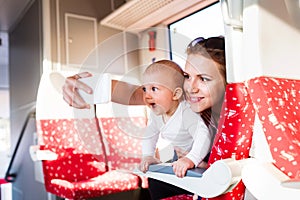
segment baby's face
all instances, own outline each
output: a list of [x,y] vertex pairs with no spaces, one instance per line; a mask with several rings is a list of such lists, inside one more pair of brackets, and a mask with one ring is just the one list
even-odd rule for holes
[[[148,75],[145,75],[143,81],[143,85],[142,87],[144,92],[143,94],[143,98],[145,103],[156,115],[160,115],[167,114],[174,108],[173,91],[168,85],[169,81],[165,81],[161,79],[164,78],[160,75],[154,74],[155,75],[150,74],[146,74]],[[173,79],[170,77],[163,77],[166,79]]]

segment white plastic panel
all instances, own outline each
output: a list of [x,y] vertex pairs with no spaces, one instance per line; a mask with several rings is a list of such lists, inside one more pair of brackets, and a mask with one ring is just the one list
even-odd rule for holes
[[243,64],[242,62],[243,74],[245,75],[244,79],[248,79],[256,76],[263,75],[279,77],[299,79],[300,75],[299,65],[300,61],[299,50],[300,52],[300,30],[294,18],[295,16],[287,7],[286,2],[295,2],[295,8],[300,12],[299,6],[296,1],[270,0],[245,0],[245,7],[243,15],[243,39],[244,43],[243,50]]
[[[299,79],[300,75],[299,65],[300,61],[300,20],[299,22],[300,11],[299,0],[244,0],[242,16],[242,28],[238,28],[234,25],[226,24],[226,40],[227,77],[228,82],[239,82],[262,75],[288,78]],[[234,12],[229,10],[229,16]],[[235,2],[228,0],[228,2]],[[226,16],[224,18],[226,22]]]

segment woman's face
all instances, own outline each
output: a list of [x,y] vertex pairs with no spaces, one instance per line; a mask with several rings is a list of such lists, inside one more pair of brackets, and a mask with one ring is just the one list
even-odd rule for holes
[[185,77],[184,88],[186,96],[186,100],[190,103],[191,109],[195,112],[201,112],[205,110],[214,106],[218,108],[222,105],[225,88],[225,79],[220,73],[218,64],[211,59],[207,58],[200,54],[191,54],[188,55],[185,67]]

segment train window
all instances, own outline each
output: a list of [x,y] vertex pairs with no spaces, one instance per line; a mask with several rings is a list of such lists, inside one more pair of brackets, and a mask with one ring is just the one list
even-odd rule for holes
[[183,67],[185,62],[186,55],[185,50],[189,42],[195,38],[200,37],[207,37],[224,35],[224,26],[223,21],[220,4],[221,3],[217,2],[194,13],[188,16],[173,23],[169,24],[170,36],[171,59],[178,63],[179,65]]

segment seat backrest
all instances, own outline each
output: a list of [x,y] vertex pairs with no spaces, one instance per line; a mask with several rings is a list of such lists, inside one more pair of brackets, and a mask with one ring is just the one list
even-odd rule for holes
[[147,120],[146,107],[144,106],[127,106],[115,103],[110,103],[106,104],[101,104],[97,105],[97,116],[99,121],[104,142],[106,146],[108,162],[109,169],[116,169],[131,170],[137,167],[141,160],[142,152],[142,142]]
[[295,80],[283,78],[263,77],[258,77],[247,81],[248,89],[258,116],[262,125],[264,134],[267,139],[274,162],[275,166],[288,176],[292,178],[300,179],[300,171],[299,167],[300,159],[300,101],[300,80]]
[[[252,141],[253,127],[255,115],[252,102],[244,83],[233,83],[227,85],[225,93],[224,102],[222,107],[218,129],[211,152],[209,160],[209,166],[216,161],[219,160],[233,157],[238,160],[248,158],[251,145]],[[230,200],[235,199],[244,199],[245,187],[241,181],[232,191],[212,199],[220,199],[224,200],[226,199]]]
[[98,129],[93,108],[89,110],[82,110],[76,109],[68,105],[63,99],[61,89],[65,79],[62,74],[53,72],[54,73],[44,73],[41,79],[38,92],[36,106],[37,131],[40,148],[44,150],[49,150],[57,154],[58,158],[55,160],[43,160],[43,169],[45,184],[47,191],[56,194],[51,184],[53,179],[71,182],[84,180],[95,177],[106,171],[105,160]]

